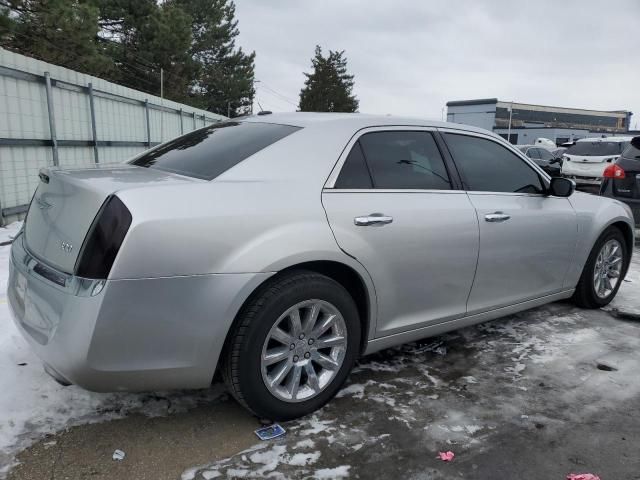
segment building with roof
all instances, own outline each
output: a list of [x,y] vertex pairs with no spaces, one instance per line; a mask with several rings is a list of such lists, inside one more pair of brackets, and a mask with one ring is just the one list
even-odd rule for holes
[[559,107],[500,101],[496,98],[472,100],[453,101],[447,102],[447,121],[477,126],[495,132],[514,144],[531,144],[538,138],[547,138],[554,141],[559,145],[565,142],[593,136],[628,135],[632,112],[626,110],[606,111]]

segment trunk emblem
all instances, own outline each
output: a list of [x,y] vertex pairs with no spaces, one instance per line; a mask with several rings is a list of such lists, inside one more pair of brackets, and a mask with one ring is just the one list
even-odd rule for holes
[[52,205],[47,202],[40,197],[36,197],[36,201],[38,205],[39,208],[44,210],[48,209],[52,207]]
[[60,245],[62,250],[67,253],[71,253],[72,249],[73,249],[73,245],[65,241],[62,241]]

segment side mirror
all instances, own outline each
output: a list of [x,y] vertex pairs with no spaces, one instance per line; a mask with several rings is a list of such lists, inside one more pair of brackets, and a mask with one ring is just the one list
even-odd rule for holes
[[631,142],[630,142],[632,146],[636,148],[636,149],[640,149],[640,136],[638,136],[633,138],[632,138]]
[[574,181],[566,178],[559,177],[555,177],[551,179],[550,186],[548,190],[548,193],[553,196],[562,197],[567,197],[571,196],[574,192],[576,186]]

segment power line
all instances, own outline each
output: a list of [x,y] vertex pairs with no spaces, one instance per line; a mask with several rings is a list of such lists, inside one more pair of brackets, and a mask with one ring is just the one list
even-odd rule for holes
[[280,97],[281,99],[294,106],[297,107],[298,105],[297,103],[288,97],[279,93],[279,92],[272,88],[263,81],[261,80],[257,83],[259,83],[258,87],[263,87],[266,91],[271,93],[276,96]]

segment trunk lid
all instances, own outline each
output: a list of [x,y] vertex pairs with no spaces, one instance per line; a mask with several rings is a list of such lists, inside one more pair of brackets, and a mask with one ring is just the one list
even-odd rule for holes
[[26,245],[31,253],[49,265],[65,273],[73,273],[75,264],[86,236],[100,208],[109,196],[119,191],[154,184],[181,183],[198,181],[156,170],[127,165],[119,165],[75,170],[63,170],[55,168],[45,168],[40,171],[40,181],[30,205],[25,224],[25,233]]

